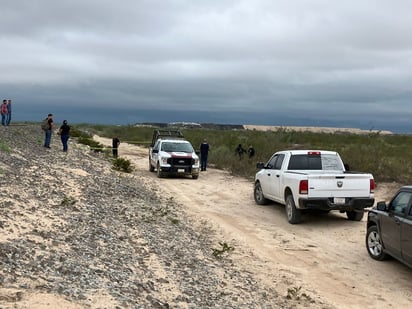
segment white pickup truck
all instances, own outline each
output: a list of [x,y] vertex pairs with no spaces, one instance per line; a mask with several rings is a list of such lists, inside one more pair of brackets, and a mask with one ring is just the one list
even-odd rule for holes
[[309,150],[292,150],[276,152],[267,163],[258,163],[257,167],[261,169],[255,174],[254,191],[254,198],[256,203],[260,205],[266,204],[270,200],[285,205],[288,222],[292,224],[300,223],[302,219],[302,213],[314,210],[327,213],[331,210],[338,210],[346,213],[349,220],[358,221],[363,220],[364,208],[373,206],[375,184],[373,176],[368,173],[353,172],[347,171],[338,153],[331,151]]
[[180,131],[174,130],[155,130],[153,134],[152,142],[149,149],[149,169],[152,173],[156,170],[158,177],[164,177],[168,175],[182,175],[184,176],[189,175],[194,179],[198,179],[200,167],[199,159],[191,143],[185,139]]

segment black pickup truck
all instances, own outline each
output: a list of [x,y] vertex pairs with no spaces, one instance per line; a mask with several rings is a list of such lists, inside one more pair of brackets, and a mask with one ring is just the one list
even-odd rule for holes
[[377,205],[368,212],[366,239],[366,247],[369,254],[375,260],[385,260],[389,255],[397,259],[412,268],[412,186],[403,186],[398,191],[388,204],[385,202],[378,202]]

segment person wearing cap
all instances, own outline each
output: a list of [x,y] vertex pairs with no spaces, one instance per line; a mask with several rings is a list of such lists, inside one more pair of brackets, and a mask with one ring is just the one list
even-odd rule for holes
[[43,129],[45,133],[45,138],[44,147],[48,148],[52,148],[50,146],[52,133],[53,129],[53,114],[48,114],[47,119],[46,117],[45,121],[47,120],[48,127],[47,125],[47,127]]
[[67,152],[68,150],[68,142],[70,135],[70,127],[68,124],[67,120],[64,120],[63,123],[60,128],[58,134],[60,135],[62,144],[63,146],[63,152]]

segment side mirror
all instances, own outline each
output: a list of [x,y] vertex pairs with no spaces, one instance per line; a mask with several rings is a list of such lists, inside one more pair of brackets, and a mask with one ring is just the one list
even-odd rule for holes
[[160,151],[158,149],[154,149],[153,148],[152,153],[158,153]]
[[385,201],[380,201],[382,202],[378,202],[377,205],[377,209],[381,211],[387,211],[387,206]]
[[196,155],[200,156],[200,152],[201,151],[197,150],[195,151]]
[[265,166],[263,162],[259,162],[257,163],[256,164],[256,168],[259,169],[263,169]]
[[349,164],[345,163],[344,164],[345,171],[350,171],[350,167]]

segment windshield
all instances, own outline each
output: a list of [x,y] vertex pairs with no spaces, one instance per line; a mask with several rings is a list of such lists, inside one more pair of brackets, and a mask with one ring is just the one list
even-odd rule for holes
[[161,150],[167,152],[181,152],[190,153],[194,152],[192,145],[189,143],[168,142],[167,142],[163,143],[162,142]]
[[342,165],[341,161],[337,155],[327,154],[317,155],[313,155],[304,154],[300,155],[293,155],[290,159],[288,169],[291,170],[331,170],[340,171],[344,169]]

